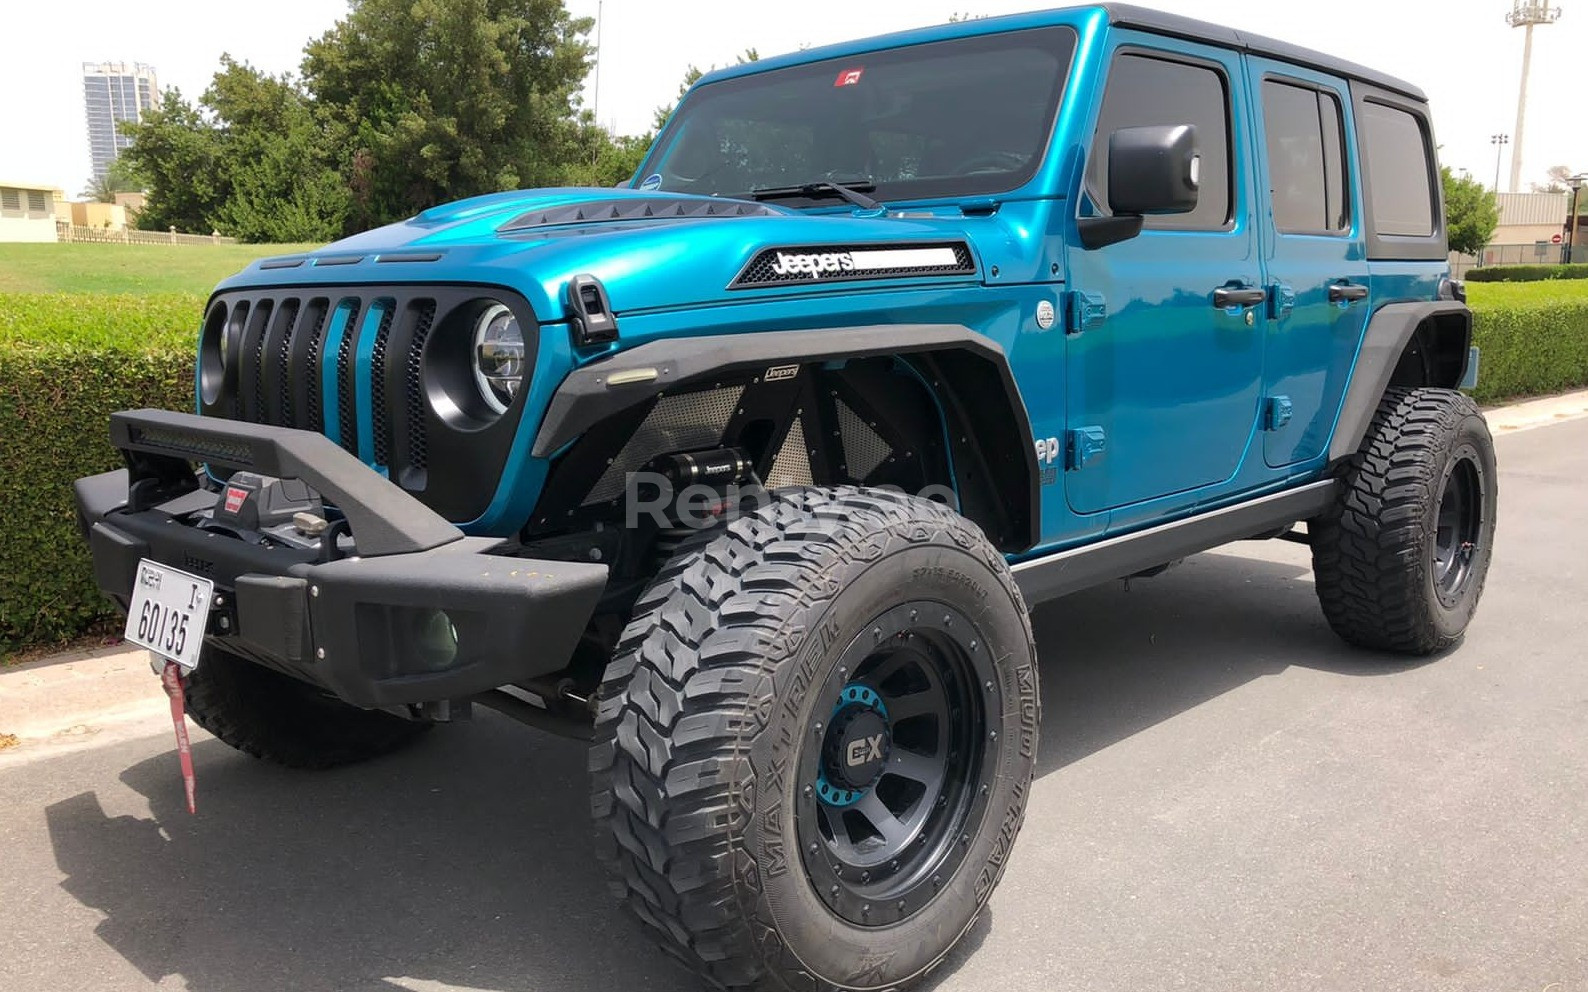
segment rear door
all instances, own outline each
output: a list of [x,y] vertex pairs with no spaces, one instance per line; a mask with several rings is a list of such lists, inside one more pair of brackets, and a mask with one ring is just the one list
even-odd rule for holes
[[[1192,501],[1231,487],[1252,439],[1259,402],[1266,311],[1252,203],[1256,177],[1241,56],[1234,51],[1144,33],[1111,31],[1108,74],[1097,102],[1077,210],[1087,216],[1107,215],[1108,138],[1117,128],[1186,124],[1196,128],[1200,166],[1199,204],[1189,213],[1146,218],[1140,235],[1093,250],[1076,243],[1066,246],[1072,320],[1066,340],[1069,470],[1064,473],[1067,500],[1074,511],[1088,514],[1184,493]],[[1086,302],[1093,319],[1075,321],[1078,300]]]
[[1264,460],[1271,467],[1289,466],[1320,456],[1328,442],[1371,307],[1369,273],[1362,230],[1357,161],[1348,85],[1343,80],[1279,62],[1253,57],[1248,59],[1249,86],[1256,108],[1261,184],[1266,193],[1260,214],[1268,309],[1262,424]]

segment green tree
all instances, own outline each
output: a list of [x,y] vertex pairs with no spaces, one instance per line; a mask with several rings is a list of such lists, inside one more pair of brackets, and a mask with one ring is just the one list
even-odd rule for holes
[[122,124],[122,130],[135,140],[120,156],[147,181],[148,199],[137,220],[141,228],[163,230],[171,227],[192,233],[212,231],[211,215],[230,193],[229,175],[223,165],[223,133],[199,108],[186,101],[177,89],[166,91],[161,106],[143,115],[142,122]]
[[289,76],[274,77],[222,55],[222,66],[196,107],[173,91],[142,123],[123,126],[135,141],[122,155],[148,183],[149,200],[137,221],[143,229],[176,229],[202,233],[213,230],[251,242],[328,241],[342,232],[350,194],[336,169],[337,126],[316,111],[305,91]]
[[345,135],[344,178],[351,194],[348,224],[354,229],[404,218],[438,202],[501,190],[563,181],[572,162],[600,160],[592,145],[606,134],[577,112],[577,91],[590,66],[589,18],[571,18],[560,0],[351,0],[348,16],[307,47],[302,69],[309,92]]
[[1448,245],[1451,251],[1469,255],[1478,255],[1492,238],[1499,222],[1499,212],[1496,196],[1480,182],[1468,176],[1455,176],[1449,166],[1441,169],[1444,193]]
[[316,110],[307,93],[289,76],[273,77],[223,55],[222,64],[203,100],[222,127],[223,163],[230,193],[210,212],[214,228],[248,242],[312,242],[332,240],[342,232],[350,196],[338,172],[336,154],[341,127]]
[[[661,130],[676,108],[678,103],[697,82],[708,72],[715,71],[718,67],[714,64],[705,71],[692,64],[687,69],[680,83],[677,95],[671,104],[657,107],[653,119],[653,130],[649,138]],[[736,55],[734,65],[742,65],[758,61],[760,57],[757,49],[751,47]]]
[[117,193],[136,192],[144,189],[144,182],[135,172],[127,160],[119,157],[110,163],[105,176],[93,179],[79,195],[94,201],[114,204]]

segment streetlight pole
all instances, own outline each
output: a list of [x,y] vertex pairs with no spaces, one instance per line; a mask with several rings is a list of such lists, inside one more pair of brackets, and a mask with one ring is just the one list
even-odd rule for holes
[[1510,142],[1509,134],[1493,134],[1490,143],[1496,147],[1496,159],[1494,189],[1495,195],[1499,192],[1498,188],[1500,177],[1501,160],[1504,146]]
[[1531,58],[1533,31],[1534,26],[1551,24],[1559,19],[1562,10],[1558,7],[1550,7],[1546,0],[1514,0],[1513,10],[1505,16],[1507,23],[1513,27],[1523,27],[1525,32],[1524,50],[1515,129],[1515,146],[1510,177],[1510,192],[1518,192],[1520,184],[1527,89]]
[[1568,219],[1567,242],[1564,251],[1563,264],[1570,264],[1573,260],[1575,241],[1575,232],[1578,225],[1578,196],[1588,176],[1580,174],[1573,176],[1568,179],[1572,194],[1571,199],[1570,215]]

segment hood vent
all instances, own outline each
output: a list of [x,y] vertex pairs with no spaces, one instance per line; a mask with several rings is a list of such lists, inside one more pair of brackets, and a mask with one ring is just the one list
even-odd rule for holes
[[546,227],[581,223],[659,219],[695,219],[737,217],[782,216],[784,212],[762,204],[728,199],[722,200],[703,197],[666,197],[631,196],[602,201],[590,201],[526,212],[498,228],[498,233],[508,234]]
[[962,242],[926,243],[909,242],[857,245],[823,245],[767,248],[755,255],[728,287],[733,290],[771,286],[872,279],[935,278],[973,276],[977,270],[968,245]]

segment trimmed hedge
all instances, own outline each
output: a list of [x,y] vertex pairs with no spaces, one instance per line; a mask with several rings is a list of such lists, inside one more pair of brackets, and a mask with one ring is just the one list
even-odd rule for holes
[[[204,299],[199,296],[0,295],[0,513],[0,660],[17,647],[59,644],[113,614],[92,583],[88,558],[75,524],[69,486],[76,478],[119,467],[119,458],[107,443],[106,426],[111,411],[140,407],[192,409],[193,346]],[[1470,288],[1482,364],[1476,397],[1481,403],[1588,386],[1588,283],[1556,281],[1519,285],[1482,284]]]
[[193,345],[203,304],[201,295],[0,295],[0,538],[0,660],[22,646],[49,645],[78,635],[111,611],[91,581],[88,557],[76,527],[70,493],[73,480],[121,466],[107,440],[108,413],[138,406],[190,410],[193,403]]
[[1488,403],[1510,398],[1559,392],[1588,385],[1588,284],[1556,282],[1519,285],[1488,285],[1469,287],[1469,301],[1475,313],[1474,343],[1481,349],[1479,384],[1472,394],[1479,402]]
[[1588,279],[1588,263],[1541,265],[1503,265],[1473,268],[1466,273],[1464,280],[1470,282],[1523,282]]

